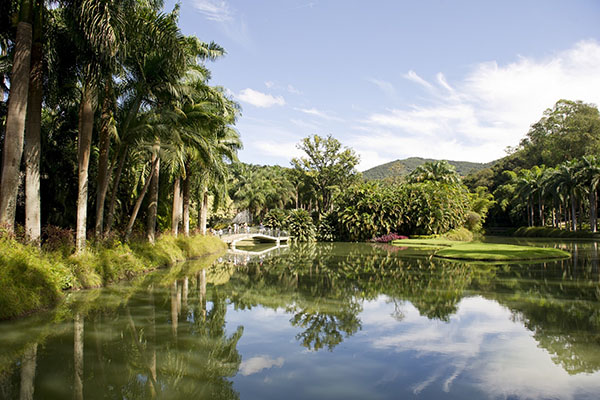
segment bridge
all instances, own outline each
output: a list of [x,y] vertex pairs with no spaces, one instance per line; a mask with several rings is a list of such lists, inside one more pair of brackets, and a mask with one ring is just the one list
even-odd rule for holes
[[261,242],[274,243],[278,246],[289,241],[289,234],[285,231],[261,228],[240,228],[238,233],[225,233],[220,236],[221,240],[228,244],[233,250],[238,242],[251,240]]

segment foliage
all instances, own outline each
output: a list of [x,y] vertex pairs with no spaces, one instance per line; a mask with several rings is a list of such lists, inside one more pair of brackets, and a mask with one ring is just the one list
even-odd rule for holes
[[408,239],[408,237],[406,236],[400,235],[396,233],[392,233],[384,235],[377,237],[376,237],[370,240],[371,242],[380,243],[387,243],[391,242],[395,240],[399,240]]
[[331,242],[336,240],[339,236],[337,216],[335,212],[330,212],[318,219],[317,234],[316,239],[321,242]]
[[284,229],[286,225],[287,221],[287,214],[284,210],[280,209],[271,209],[265,216],[263,220],[263,224],[267,227],[274,229]]
[[358,174],[354,167],[359,163],[359,158],[351,148],[343,148],[341,143],[330,135],[325,138],[316,135],[305,137],[297,147],[306,153],[306,157],[292,158],[292,165],[298,172],[314,188],[317,211],[323,213],[329,211],[337,194],[346,187],[357,180]]
[[444,234],[442,238],[453,241],[459,241],[468,242],[473,240],[473,234],[471,230],[463,227],[459,228],[457,228],[450,231]]
[[428,181],[427,182],[398,185],[387,185],[375,182],[368,182],[352,186],[343,192],[336,203],[336,209],[341,228],[340,233],[342,240],[359,241],[364,241],[393,232],[403,232],[410,235],[421,234],[433,234],[444,233],[453,228],[462,226],[470,206],[468,193],[462,186]]
[[170,265],[183,260],[223,251],[226,246],[218,238],[200,235],[187,238],[164,235],[153,245],[146,242],[134,242],[129,245],[117,243],[110,247],[98,246],[78,255],[64,254],[61,247],[54,251],[47,250],[43,251],[32,245],[24,245],[12,239],[0,238],[0,263],[6,273],[0,274],[0,320],[17,316],[39,309],[53,306],[62,296],[61,290],[96,287],[132,277],[153,269]]
[[293,241],[300,242],[310,242],[315,241],[316,237],[315,226],[310,215],[306,210],[298,209],[290,211],[287,222],[287,228],[289,231],[290,237]]

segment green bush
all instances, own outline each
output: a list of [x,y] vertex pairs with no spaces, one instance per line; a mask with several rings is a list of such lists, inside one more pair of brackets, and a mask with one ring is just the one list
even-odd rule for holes
[[297,209],[292,211],[291,211],[288,217],[287,225],[291,239],[298,242],[310,242],[315,241],[316,237],[315,227],[312,219],[310,215],[306,210]]
[[318,241],[323,242],[330,242],[335,241],[339,234],[337,227],[337,215],[334,213],[328,213],[322,216],[318,224],[317,232],[316,237]]
[[284,229],[286,224],[287,214],[284,210],[280,209],[272,209],[264,216],[263,224],[267,227],[274,229]]
[[473,240],[473,233],[469,230],[463,227],[459,228],[457,228],[452,230],[441,236],[445,239],[453,241],[462,241],[469,242]]

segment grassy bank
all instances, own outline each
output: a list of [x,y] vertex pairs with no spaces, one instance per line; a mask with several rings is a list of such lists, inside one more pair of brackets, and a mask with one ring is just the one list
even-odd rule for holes
[[80,255],[66,255],[60,251],[41,251],[36,247],[22,244],[15,240],[0,238],[0,320],[17,317],[41,309],[52,307],[62,298],[64,290],[97,287],[128,278],[159,267],[172,265],[179,261],[225,250],[226,246],[220,239],[213,237],[196,236],[187,238],[177,238],[166,235],[156,241],[155,245],[144,243],[119,244],[112,247],[100,247],[92,248]]
[[589,239],[600,239],[600,234],[592,232],[588,230],[570,231],[563,229],[544,227],[519,227],[512,235],[516,237],[530,237],[553,238],[567,238],[576,239],[580,238]]

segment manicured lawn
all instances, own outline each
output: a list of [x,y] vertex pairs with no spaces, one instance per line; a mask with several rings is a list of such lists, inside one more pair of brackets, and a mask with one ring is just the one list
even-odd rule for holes
[[407,239],[392,242],[395,245],[405,247],[419,247],[436,248],[435,257],[451,259],[481,261],[518,261],[566,258],[571,257],[569,253],[559,249],[503,244],[472,242],[459,242],[440,239]]
[[569,253],[559,249],[512,245],[470,242],[471,243],[460,243],[450,247],[439,250],[435,255],[437,257],[453,259],[487,261],[512,261],[563,258],[571,257]]

